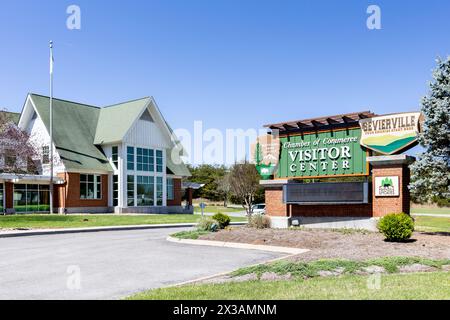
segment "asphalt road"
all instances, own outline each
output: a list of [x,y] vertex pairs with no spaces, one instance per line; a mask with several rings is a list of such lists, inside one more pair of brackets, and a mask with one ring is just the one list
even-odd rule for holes
[[0,239],[0,299],[118,299],[143,290],[170,285],[232,270],[244,266],[261,262],[281,256],[281,254],[251,250],[179,244],[166,241],[167,235],[182,230],[182,228],[130,231],[120,231],[74,234],[47,235]]

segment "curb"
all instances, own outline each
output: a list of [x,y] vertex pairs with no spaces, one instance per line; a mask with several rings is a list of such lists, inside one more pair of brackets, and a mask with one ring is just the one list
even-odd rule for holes
[[242,243],[226,242],[205,240],[181,239],[172,237],[173,236],[169,236],[165,239],[170,242],[186,244],[197,245],[209,246],[224,247],[242,249],[254,250],[274,252],[281,253],[285,253],[291,255],[295,255],[304,253],[310,251],[309,249],[305,249],[286,247],[275,246],[261,245],[248,244]]
[[[10,232],[0,233],[0,238],[7,238],[27,236],[50,235],[66,234],[83,233],[87,233],[109,231],[118,231],[137,230],[156,229],[177,228],[190,227],[194,227],[197,223],[179,223],[175,224],[163,224],[141,225],[117,226],[96,227],[86,228],[73,228],[61,229],[39,230],[35,230],[14,232]],[[233,222],[229,224],[238,226],[247,224],[246,222]]]

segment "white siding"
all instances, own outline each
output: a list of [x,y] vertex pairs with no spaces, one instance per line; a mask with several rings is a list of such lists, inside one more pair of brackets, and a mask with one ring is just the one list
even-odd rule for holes
[[132,127],[124,139],[124,143],[149,147],[164,149],[169,147],[170,143],[169,139],[163,130],[162,126],[156,122],[152,122],[140,120],[138,120],[135,124],[133,128]]
[[[50,137],[45,126],[43,122],[39,116],[34,116],[36,117],[31,117],[30,121],[26,127],[26,130],[30,136],[30,142],[33,146],[41,158],[42,161],[42,146],[49,146],[50,142]],[[64,171],[64,166],[56,150],[53,145],[54,159],[54,174]],[[41,174],[46,175],[50,175],[50,165],[43,165]]]

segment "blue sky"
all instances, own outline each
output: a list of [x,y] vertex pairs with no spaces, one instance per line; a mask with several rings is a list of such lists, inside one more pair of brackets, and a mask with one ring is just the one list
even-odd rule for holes
[[[420,99],[426,92],[436,57],[450,54],[449,34],[450,30],[450,1],[274,1],[260,0],[108,1],[3,1],[0,10],[0,107],[19,112],[28,92],[48,94],[48,42],[51,38],[55,44],[55,97],[99,105],[107,105],[152,94],[172,127],[192,129],[194,120],[202,120],[205,128],[260,128],[262,124],[371,109],[378,114],[419,109]],[[81,7],[81,30],[67,30],[66,25],[66,8],[73,3]],[[367,8],[371,3],[381,7],[382,30],[370,30],[366,28]]]

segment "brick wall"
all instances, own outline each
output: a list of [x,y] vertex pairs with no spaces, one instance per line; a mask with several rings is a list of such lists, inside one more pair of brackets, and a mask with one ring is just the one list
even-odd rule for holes
[[66,180],[65,184],[57,188],[59,199],[58,206],[67,208],[88,207],[108,207],[108,199],[109,195],[108,190],[108,175],[101,175],[102,187],[102,198],[98,200],[88,200],[80,199],[80,173],[63,173],[65,174],[58,175]]
[[181,206],[182,200],[182,198],[181,179],[173,179],[174,191],[174,199],[172,200],[167,199],[167,206]]
[[392,166],[392,165],[388,167],[382,166],[372,168],[373,180],[373,190],[375,190],[375,177],[386,176],[399,176],[399,185],[400,195],[396,197],[375,197],[375,192],[373,192],[373,215],[376,217],[380,217],[390,213],[395,213],[404,212],[409,214],[410,210],[410,197],[408,187],[410,176],[409,168],[405,165],[398,165]]
[[287,205],[283,203],[283,191],[281,187],[279,188],[267,188],[265,191],[266,210],[266,214],[270,215],[271,216],[288,216]]

